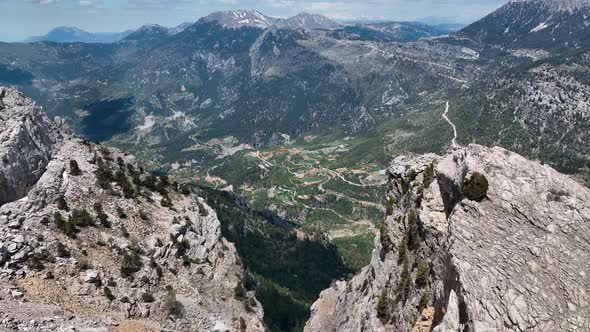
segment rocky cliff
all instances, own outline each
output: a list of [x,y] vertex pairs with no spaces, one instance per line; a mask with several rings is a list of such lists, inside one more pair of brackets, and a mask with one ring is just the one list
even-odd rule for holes
[[0,287],[4,292],[0,297],[0,329],[68,331],[74,326],[76,330],[115,331],[264,331],[263,312],[253,293],[243,288],[243,268],[234,246],[221,236],[219,222],[214,211],[187,186],[177,184],[164,177],[154,177],[135,165],[131,156],[74,137],[59,120],[51,121],[31,101],[15,90],[0,87],[0,225]]
[[306,331],[561,331],[586,330],[590,327],[588,293],[590,289],[588,250],[590,243],[590,190],[546,165],[531,161],[504,149],[469,145],[443,158],[433,155],[396,158],[389,170],[388,214],[375,245],[371,263],[351,280],[338,282],[324,292],[312,308],[312,317],[307,324]]

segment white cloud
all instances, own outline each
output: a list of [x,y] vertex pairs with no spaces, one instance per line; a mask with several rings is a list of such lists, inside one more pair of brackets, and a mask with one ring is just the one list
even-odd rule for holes
[[275,8],[291,8],[295,7],[297,2],[293,0],[267,0],[267,4],[272,7]]
[[43,5],[52,4],[57,2],[57,0],[25,0],[25,2],[31,3],[35,3]]
[[305,3],[303,6],[305,10],[312,11],[326,11],[333,10],[340,11],[351,7],[351,3],[339,2],[319,1],[321,2],[313,2]]

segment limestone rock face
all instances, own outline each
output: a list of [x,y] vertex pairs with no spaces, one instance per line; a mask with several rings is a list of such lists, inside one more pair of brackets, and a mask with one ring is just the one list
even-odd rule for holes
[[235,247],[221,236],[220,223],[214,211],[188,187],[152,175],[133,164],[133,157],[74,137],[63,124],[49,120],[33,103],[15,90],[0,87],[0,157],[6,156],[9,161],[0,163],[4,181],[0,185],[0,274],[0,306],[9,301],[23,301],[26,305],[2,309],[0,329],[69,331],[69,326],[110,332],[118,325],[122,330],[229,331],[264,331],[263,311],[253,292],[244,289],[244,272]]
[[[443,158],[435,156],[398,157],[391,166],[388,196],[393,212],[387,219],[380,235],[376,240],[371,264],[350,281],[336,283],[330,290],[325,290],[312,308],[312,316],[305,331],[577,331],[587,329],[590,323],[590,305],[588,301],[590,257],[590,190],[551,168],[503,149],[469,145]],[[480,202],[472,201],[463,196],[463,183],[475,172],[483,174],[489,182],[487,198]]]
[[43,174],[59,139],[56,129],[56,125],[47,118],[44,114],[34,111],[35,107],[34,103],[15,90],[8,88],[0,87],[0,139],[0,204],[12,201],[22,197]]

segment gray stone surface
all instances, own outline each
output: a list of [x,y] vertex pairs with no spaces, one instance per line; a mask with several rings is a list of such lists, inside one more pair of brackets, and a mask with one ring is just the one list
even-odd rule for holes
[[[395,213],[388,217],[381,236],[376,239],[371,263],[350,281],[338,283],[337,287],[324,291],[312,308],[312,316],[305,331],[430,331],[491,331],[585,331],[590,329],[590,304],[588,300],[590,289],[590,190],[551,168],[503,149],[469,145],[443,158],[432,156],[401,157],[396,159],[390,169],[389,197],[393,197]],[[470,201],[461,194],[463,181],[475,172],[483,173],[490,183],[487,198],[481,202]],[[427,283],[417,283],[418,265],[420,261],[428,263]],[[390,300],[385,317],[378,317],[377,305],[383,293]],[[435,160],[435,180],[428,187],[424,182],[427,166]],[[404,273],[404,258],[408,262],[409,284],[406,297],[400,290]],[[415,247],[401,245],[413,234],[418,234]],[[420,299],[425,297],[428,301],[422,313],[417,309]],[[421,326],[416,323],[417,317],[427,315],[429,322]]]
[[[128,330],[210,331],[216,326],[226,326],[229,331],[265,331],[262,306],[249,294],[235,292],[242,287],[244,272],[235,247],[221,236],[220,224],[215,212],[194,194],[183,195],[170,186],[164,188],[172,204],[171,208],[162,206],[162,192],[144,185],[132,184],[136,194],[134,198],[125,198],[121,186],[113,182],[107,190],[98,187],[96,174],[101,160],[115,175],[121,169],[132,182],[128,165],[118,166],[117,158],[130,159],[118,151],[88,143],[74,136],[60,120],[52,121],[31,101],[15,90],[0,87],[0,157],[7,156],[8,162],[0,161],[0,169],[6,181],[0,181],[0,222],[6,227],[0,227],[0,288],[9,289],[12,298],[26,301],[27,305],[5,308],[7,301],[0,301],[0,329],[64,331],[74,330],[111,331],[113,320],[129,325]],[[58,211],[67,221],[75,209],[86,209],[90,214],[96,226],[78,226],[74,239],[58,228],[54,214]],[[125,255],[137,255],[133,260],[141,263],[129,278],[121,275]],[[95,203],[100,203],[111,227],[102,225],[94,208]],[[62,311],[52,321],[47,318],[47,304]],[[81,175],[70,174],[70,160],[77,160]],[[59,209],[56,199],[63,196],[68,206],[67,210]],[[142,183],[149,174],[139,172],[138,178]],[[65,314],[69,312],[82,320],[71,320]],[[62,244],[69,254],[61,253],[57,243]],[[125,212],[125,218],[119,215],[119,208]]]

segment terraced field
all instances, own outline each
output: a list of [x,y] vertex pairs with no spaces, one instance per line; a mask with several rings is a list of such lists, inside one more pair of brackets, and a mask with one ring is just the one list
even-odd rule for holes
[[[215,141],[195,148],[218,155],[207,163],[186,167],[174,164],[172,174],[180,178],[191,179],[200,185],[233,192],[244,198],[249,205],[258,210],[270,210],[283,218],[298,223],[305,234],[327,233],[341,248],[345,260],[350,261],[350,265],[359,267],[367,263],[377,227],[376,223],[384,217],[383,195],[386,178],[385,171],[386,163],[376,162],[375,154],[384,154],[384,151],[369,151],[365,148],[370,138],[359,138],[349,137],[335,140],[307,137],[303,141],[290,144],[285,144],[268,149],[258,150],[246,145],[238,145],[230,138]],[[346,257],[345,253],[355,252],[354,247],[362,252]]]

